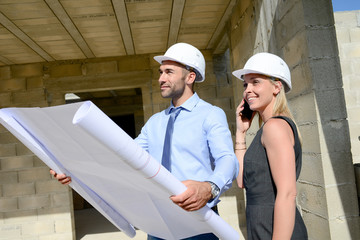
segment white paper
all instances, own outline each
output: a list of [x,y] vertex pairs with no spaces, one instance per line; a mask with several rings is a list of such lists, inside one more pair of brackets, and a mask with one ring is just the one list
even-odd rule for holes
[[52,169],[60,173],[64,173],[72,177],[71,187],[81,195],[110,221],[121,230],[131,237],[135,236],[134,226],[154,236],[166,239],[179,239],[208,232],[212,232],[221,239],[239,239],[239,234],[220,217],[206,206],[198,211],[188,213],[176,205],[168,198],[172,195],[176,195],[184,191],[186,187],[154,159],[109,118],[90,101],[86,102],[45,108],[9,108],[0,110],[0,122]]

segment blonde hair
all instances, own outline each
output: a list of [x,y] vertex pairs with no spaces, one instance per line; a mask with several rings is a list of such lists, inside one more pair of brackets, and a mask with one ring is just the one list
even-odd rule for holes
[[[277,94],[273,108],[273,116],[284,116],[289,118],[293,121],[296,126],[300,142],[301,144],[302,142],[302,138],[295,120],[292,114],[288,105],[288,102],[285,93],[284,84],[286,84],[282,82],[282,80],[271,77],[269,77],[270,82],[275,85],[278,84],[275,82],[280,81],[281,81],[282,85],[280,92]],[[261,125],[263,123],[261,118],[259,118],[259,125]]]

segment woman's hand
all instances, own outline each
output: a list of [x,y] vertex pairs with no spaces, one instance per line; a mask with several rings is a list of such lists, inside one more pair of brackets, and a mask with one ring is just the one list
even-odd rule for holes
[[246,118],[242,113],[242,112],[244,109],[245,100],[243,99],[237,108],[236,113],[236,120],[237,132],[242,133],[244,133],[250,128],[252,120],[254,116],[254,112],[253,114],[251,118],[251,119]]

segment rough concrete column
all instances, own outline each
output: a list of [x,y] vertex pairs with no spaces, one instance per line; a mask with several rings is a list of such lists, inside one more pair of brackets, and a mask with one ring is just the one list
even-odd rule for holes
[[[241,68],[249,57],[254,53],[262,51],[267,51],[277,54],[285,59],[291,69],[293,89],[288,96],[290,107],[294,114],[303,138],[303,167],[298,186],[298,202],[308,229],[309,237],[313,239],[359,239],[359,218],[350,147],[350,139],[348,123],[346,119],[346,108],[336,41],[331,1],[327,0],[316,1],[263,1],[242,1],[236,9],[231,20],[230,38],[231,44],[232,63],[235,69]],[[241,92],[241,86],[236,84],[237,91]],[[240,95],[235,93],[235,99],[239,99]]]
[[[317,224],[322,223],[324,227],[329,226],[328,236],[318,231],[313,224],[309,224],[311,233],[320,237],[329,237],[333,239],[358,239],[360,235],[357,197],[351,152],[349,126],[347,119],[346,106],[335,31],[333,13],[330,1],[319,1],[315,2],[304,0],[302,4],[304,17],[304,24],[305,42],[307,46],[307,51],[304,56],[307,65],[306,69],[311,79],[309,94],[314,101],[313,105],[316,115],[316,120],[303,125],[308,130],[312,129],[318,132],[317,141],[318,147],[312,151],[307,152],[307,162],[304,171],[312,171],[315,162],[319,162],[317,166],[322,176],[317,179],[314,171],[309,182],[303,181],[303,185],[308,185],[301,198],[304,208],[310,211],[306,214],[317,221],[308,221]],[[309,131],[308,140],[313,135],[314,131]],[[313,195],[318,201],[311,199]]]

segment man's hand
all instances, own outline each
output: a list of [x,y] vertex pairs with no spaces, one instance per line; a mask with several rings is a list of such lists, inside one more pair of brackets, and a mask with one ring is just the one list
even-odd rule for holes
[[176,204],[182,208],[187,211],[195,211],[205,206],[208,201],[212,198],[211,190],[211,186],[210,183],[206,182],[202,182],[190,180],[187,180],[182,182],[187,188],[187,190],[181,194],[175,196],[171,196],[170,199]]
[[54,178],[56,178],[61,184],[66,185],[70,184],[72,180],[71,181],[71,177],[67,176],[64,174],[57,174],[54,170],[50,169],[50,174],[54,176]]

